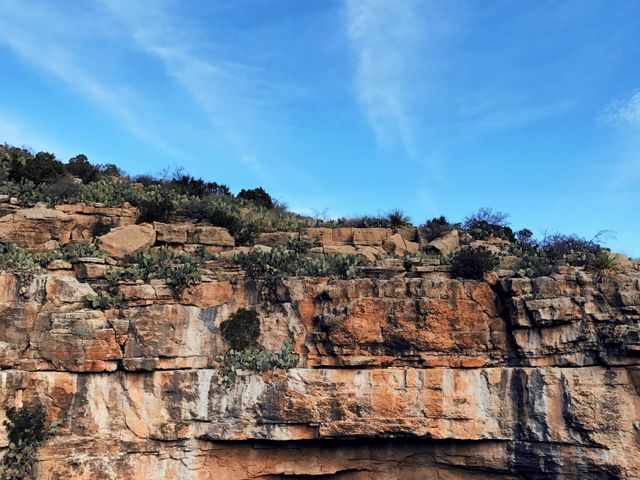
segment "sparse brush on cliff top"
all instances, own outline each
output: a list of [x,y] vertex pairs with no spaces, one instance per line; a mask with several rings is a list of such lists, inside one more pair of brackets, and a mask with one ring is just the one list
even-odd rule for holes
[[476,212],[467,217],[461,227],[475,239],[486,239],[493,236],[507,240],[511,242],[515,241],[515,236],[513,231],[508,224],[508,219],[509,215],[489,208],[481,208]]
[[42,252],[31,252],[12,244],[0,243],[0,269],[10,271],[22,271],[35,270],[46,267],[53,260],[61,260],[72,261],[83,257],[108,258],[108,256],[95,245],[91,243],[86,243],[68,244],[60,248],[53,249]]
[[450,259],[451,269],[452,276],[461,278],[470,279],[482,280],[485,273],[495,269],[498,265],[498,257],[485,247],[479,247],[475,248],[469,247],[465,247],[454,253]]
[[201,281],[203,272],[199,265],[213,257],[204,249],[199,249],[192,253],[175,253],[165,246],[137,253],[124,259],[126,267],[110,271],[106,277],[114,284],[120,282],[134,282],[140,280],[147,282],[153,279],[164,279],[179,298],[186,288]]
[[238,254],[233,260],[244,269],[248,277],[262,283],[267,293],[271,296],[275,295],[279,279],[289,276],[328,276],[333,275],[343,278],[353,278],[357,276],[358,267],[366,265],[366,261],[355,255],[329,255],[315,256],[307,253],[313,244],[293,240],[289,242],[287,246],[275,246],[268,252],[254,251]]

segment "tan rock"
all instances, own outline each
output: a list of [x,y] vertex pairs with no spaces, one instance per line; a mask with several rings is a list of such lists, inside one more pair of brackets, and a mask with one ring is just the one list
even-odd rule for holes
[[86,296],[95,293],[89,284],[85,283],[81,283],[73,277],[57,273],[48,275],[46,287],[46,300],[55,304],[66,303],[84,303],[86,300]]
[[204,308],[216,306],[229,302],[233,294],[233,288],[231,284],[226,282],[211,281],[213,282],[204,282],[199,284],[193,285],[186,289],[182,296],[182,304],[193,305]]
[[415,253],[419,251],[419,245],[418,243],[405,240],[400,234],[397,233],[392,235],[385,240],[383,244],[384,249],[392,255],[401,256],[407,253]]
[[137,285],[139,284],[132,285],[122,284],[117,286],[118,294],[126,301],[152,301],[156,299],[156,293],[154,287],[148,284]]
[[254,243],[257,245],[263,245],[271,247],[278,246],[285,246],[290,240],[299,238],[299,232],[273,232],[271,233],[262,233],[257,236]]
[[106,234],[98,238],[98,244],[100,249],[112,257],[118,259],[122,259],[129,255],[142,251],[147,250],[154,245],[156,238],[155,230],[148,224],[142,224],[138,225],[131,225],[120,227],[113,229]]
[[221,227],[207,226],[196,226],[192,233],[190,230],[188,241],[189,243],[193,243],[213,246],[226,247],[235,247],[235,240],[229,233],[227,229]]
[[434,240],[428,243],[427,250],[435,251],[440,254],[445,256],[451,254],[460,247],[458,231],[454,229],[441,237]]
[[319,241],[322,246],[333,246],[348,245],[352,243],[353,239],[353,229],[348,227],[338,228],[316,227],[307,228],[302,231],[300,235],[302,239],[313,241]]
[[392,235],[392,230],[388,228],[353,228],[353,244],[357,246],[382,246],[385,241]]
[[154,222],[153,226],[156,231],[157,236],[156,238],[158,242],[173,244],[182,244],[187,243],[189,230],[194,228],[193,224],[170,224]]
[[21,247],[33,250],[44,250],[69,242],[73,226],[73,221],[71,217],[62,212],[41,206],[19,210],[15,214],[6,215],[0,218],[0,242],[13,243]]
[[331,245],[323,247],[323,253],[329,255],[354,255],[358,253],[356,247],[348,245]]
[[370,263],[375,263],[378,259],[383,257],[387,255],[387,252],[381,247],[364,246],[356,247],[356,253],[362,257]]

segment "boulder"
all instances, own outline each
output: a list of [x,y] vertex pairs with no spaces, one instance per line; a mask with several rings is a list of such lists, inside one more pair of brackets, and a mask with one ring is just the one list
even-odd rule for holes
[[47,250],[69,242],[74,223],[72,217],[60,211],[48,208],[39,203],[35,208],[19,210],[12,214],[6,215],[0,218],[0,242],[14,243],[20,247],[32,250]]
[[437,251],[436,252],[442,255],[448,255],[460,247],[458,231],[456,230],[452,230],[446,234],[430,242],[427,246],[427,250]]
[[152,226],[148,224],[141,224],[139,225],[129,225],[116,228],[110,231],[106,234],[98,238],[98,244],[101,249],[110,256],[117,259],[122,259],[129,255],[142,251],[147,250],[154,245],[156,238],[156,233]]
[[271,232],[269,233],[262,233],[257,236],[254,243],[257,245],[263,245],[271,247],[278,246],[285,246],[291,240],[297,239],[300,235],[296,232]]
[[46,295],[47,301],[55,304],[70,303],[80,303],[85,302],[86,296],[95,293],[89,284],[80,282],[74,277],[62,274],[49,274],[46,286]]
[[393,255],[401,256],[407,253],[415,253],[419,251],[419,244],[415,242],[405,240],[399,233],[397,233],[392,235],[384,241],[383,246],[386,251]]
[[304,229],[301,234],[301,239],[313,241],[317,240],[324,246],[350,245],[353,240],[353,229],[349,227],[334,228],[322,227],[313,227]]
[[203,245],[223,247],[235,247],[235,239],[230,235],[228,230],[222,227],[208,226],[204,226],[196,226],[193,231],[189,231],[188,239],[188,243],[203,244]]
[[381,246],[392,234],[392,230],[388,228],[375,228],[357,228],[353,230],[353,244],[357,246]]
[[192,224],[170,224],[154,222],[154,228],[156,231],[158,242],[173,244],[182,244],[187,243],[188,237],[189,229],[194,227]]

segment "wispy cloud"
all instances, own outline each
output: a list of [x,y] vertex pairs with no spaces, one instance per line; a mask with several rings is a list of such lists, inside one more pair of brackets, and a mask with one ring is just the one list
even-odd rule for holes
[[162,62],[167,73],[191,96],[195,103],[206,115],[214,135],[231,145],[239,159],[261,177],[269,176],[261,158],[254,148],[259,130],[272,123],[270,103],[274,96],[270,84],[265,80],[267,75],[260,66],[238,58],[218,45],[203,45],[190,39],[183,26],[177,24],[171,10],[171,4],[164,2],[155,2],[152,9],[143,2],[126,3],[113,0],[103,1],[126,28],[140,49]]
[[603,115],[603,119],[608,122],[614,124],[640,124],[640,91],[636,91],[629,99],[622,101],[614,101],[606,107]]
[[102,33],[101,25],[92,22],[97,18],[102,18],[97,11],[94,16],[77,16],[64,15],[49,4],[3,0],[3,14],[0,18],[0,40],[28,64],[43,71],[64,82],[75,92],[81,95],[116,119],[124,129],[151,145],[175,156],[177,152],[149,127],[140,115],[139,100],[129,87],[105,81],[92,71],[92,64],[97,58],[81,48],[84,41]]
[[355,87],[359,101],[380,144],[387,145],[399,142],[410,155],[415,154],[413,114],[411,105],[414,101],[411,94],[416,90],[410,85],[414,76],[418,49],[422,40],[423,30],[417,18],[417,12],[413,1],[393,2],[382,0],[347,0],[346,7],[347,32],[356,56]]

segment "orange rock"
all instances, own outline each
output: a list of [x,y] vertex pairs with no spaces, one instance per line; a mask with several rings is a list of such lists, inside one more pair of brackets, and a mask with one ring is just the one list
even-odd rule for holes
[[233,294],[233,287],[230,283],[226,282],[210,281],[212,282],[205,282],[190,286],[182,295],[181,302],[188,305],[193,305],[204,308],[216,306],[229,302]]
[[156,238],[156,233],[152,226],[148,224],[142,224],[138,225],[129,225],[113,229],[104,235],[98,238],[98,244],[101,249],[110,256],[117,259],[122,259],[129,255],[142,251],[147,250],[154,245]]

